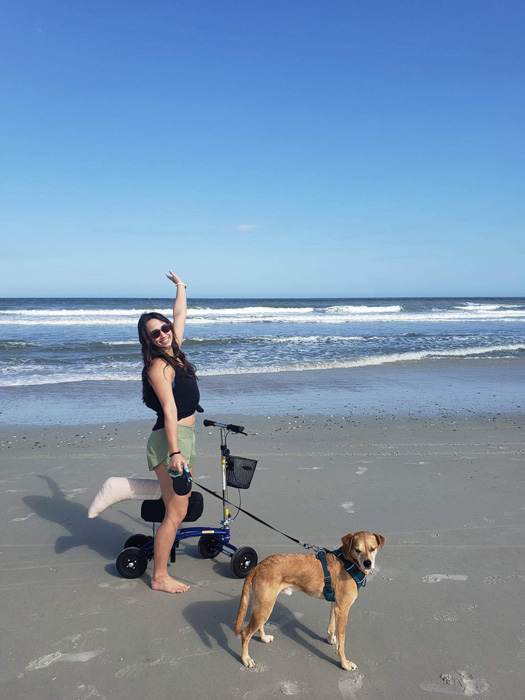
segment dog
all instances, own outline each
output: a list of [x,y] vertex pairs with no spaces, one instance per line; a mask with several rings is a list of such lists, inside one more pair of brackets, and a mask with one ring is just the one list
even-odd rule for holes
[[[245,667],[254,667],[255,663],[248,653],[248,645],[255,631],[259,629],[261,640],[265,643],[273,642],[274,637],[265,633],[264,626],[270,616],[279,593],[284,592],[291,594],[291,590],[300,590],[310,596],[323,599],[325,580],[322,565],[315,554],[277,554],[269,556],[257,565],[248,575],[244,583],[234,633],[239,636],[247,612],[251,591],[252,595],[252,609],[250,621],[242,632],[242,661]],[[327,636],[328,643],[334,645],[343,669],[352,670],[357,668],[356,664],[346,659],[344,648],[347,619],[350,608],[357,598],[358,588],[356,581],[346,570],[343,561],[331,553],[327,553],[326,559],[336,600],[331,605]],[[342,539],[341,552],[344,558],[356,566],[362,578],[375,567],[375,559],[379,548],[383,548],[386,539],[381,535],[364,531],[346,534]]]

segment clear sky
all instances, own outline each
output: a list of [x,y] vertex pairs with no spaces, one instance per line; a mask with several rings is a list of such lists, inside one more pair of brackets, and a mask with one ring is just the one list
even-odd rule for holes
[[524,134],[525,3],[521,0],[13,0],[5,0],[0,8],[0,188],[0,296],[167,296],[171,291],[163,275],[169,266],[183,276],[193,297],[451,296],[525,295]]

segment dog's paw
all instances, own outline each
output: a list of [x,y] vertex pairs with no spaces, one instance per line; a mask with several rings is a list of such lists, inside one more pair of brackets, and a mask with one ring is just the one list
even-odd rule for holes
[[336,635],[328,634],[327,639],[327,643],[331,645],[335,645],[337,640],[336,639]]
[[357,669],[357,665],[351,661],[345,660],[346,661],[341,661],[341,665],[344,670],[350,671],[355,670]]
[[263,635],[265,636],[261,636],[261,641],[264,643],[270,643],[274,641],[274,636],[272,635]]
[[252,658],[248,656],[248,657],[242,659],[244,666],[248,668],[254,668],[256,664]]

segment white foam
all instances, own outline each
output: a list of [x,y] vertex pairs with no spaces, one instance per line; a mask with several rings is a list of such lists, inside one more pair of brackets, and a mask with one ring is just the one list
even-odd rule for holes
[[483,322],[506,322],[525,321],[525,310],[521,309],[514,310],[506,309],[488,310],[474,314],[466,310],[452,310],[421,312],[412,313],[402,312],[393,313],[389,312],[381,313],[371,311],[367,313],[313,313],[289,315],[282,314],[275,308],[273,315],[259,315],[227,316],[203,318],[188,317],[187,323],[195,325],[233,324],[240,323],[254,323],[263,321],[277,323],[304,323],[327,324],[364,323],[441,323],[470,321]]
[[371,306],[363,305],[359,306],[349,305],[343,305],[337,306],[326,307],[326,312],[339,313],[367,314],[370,313],[395,313],[401,311],[403,307],[399,305],[385,306]]
[[[446,310],[437,309],[425,312],[408,313],[404,311],[394,312],[387,307],[372,307],[366,312],[357,312],[350,307],[328,313],[320,309],[304,308],[245,307],[241,309],[191,309],[188,313],[187,325],[241,324],[267,322],[278,323],[304,323],[327,324],[364,323],[442,323],[472,321],[479,322],[508,322],[525,321],[525,309],[500,307],[488,308],[495,305],[485,305],[487,308],[479,308],[474,311],[469,307]],[[114,310],[86,310],[76,313],[49,311],[42,312],[28,311],[19,312],[6,318],[0,316],[0,326],[89,326],[124,325],[135,326],[140,310]],[[160,312],[169,317],[172,310],[165,310]]]
[[137,346],[140,344],[138,340],[132,340],[130,341],[101,341],[103,345],[116,346]]
[[57,371],[56,367],[51,365],[40,365],[38,374],[31,366],[16,367],[19,376],[13,377],[12,368],[6,367],[4,376],[0,378],[0,387],[29,386],[56,384],[75,382],[124,381],[140,381],[140,363],[109,363],[105,365],[94,365],[87,369],[83,367],[73,371],[69,370]]
[[195,307],[188,309],[188,317],[199,316],[262,316],[280,314],[278,315],[307,314],[314,311],[314,307],[279,307],[249,306],[251,307],[229,308],[222,308],[216,309],[203,307],[205,308]]
[[492,311],[500,309],[508,309],[521,308],[521,306],[516,304],[489,304],[470,302],[466,302],[465,304],[454,307],[454,308],[463,310],[467,310],[477,312]]
[[[120,316],[132,316],[136,318],[142,314],[144,310],[136,309],[20,309],[18,310],[0,310],[0,315],[33,316],[37,318],[49,316],[55,317],[109,316],[107,315]],[[171,310],[159,312],[165,315],[173,312]]]
[[397,353],[358,358],[349,360],[336,360],[324,362],[315,362],[299,363],[292,365],[257,367],[226,368],[219,370],[203,370],[198,373],[203,376],[266,373],[292,371],[325,370],[372,366],[376,366],[391,363],[418,361],[426,359],[438,359],[448,357],[468,357],[474,355],[484,355],[496,352],[510,352],[520,350],[525,350],[525,345],[521,344],[515,345],[480,347],[450,350]]
[[0,326],[104,326],[127,325],[136,325],[136,318],[130,319],[117,317],[105,318],[88,318],[84,319],[74,318],[62,318],[57,317],[44,320],[39,318],[29,319],[12,319],[8,320],[0,319]]
[[[415,362],[427,359],[439,360],[449,357],[467,358],[474,356],[484,356],[491,353],[512,352],[525,350],[525,344],[515,344],[513,345],[461,348],[450,350],[432,350],[402,353],[395,353],[344,360],[316,361],[284,365],[230,367],[199,370],[199,376],[214,376],[306,371],[344,369],[408,362]],[[12,368],[6,367],[4,377],[0,379],[0,387],[56,384],[74,382],[97,381],[140,381],[140,362],[116,362],[102,365],[93,365],[87,372],[85,366],[77,372],[56,372],[56,367],[43,365],[39,367],[41,374],[36,374],[31,366],[17,368],[18,372],[33,372],[29,375],[12,378]]]
[[[78,323],[80,318],[121,317],[132,317],[134,321],[143,313],[143,309],[106,308],[108,309],[34,309],[0,310],[0,316],[13,317],[32,317],[36,320],[49,317],[70,319]],[[192,306],[188,310],[188,317],[256,316],[279,315],[302,315],[311,313],[315,310],[313,306],[305,307],[249,306],[236,308],[232,307],[216,308]],[[155,311],[169,317],[172,313],[172,307]],[[341,307],[359,309],[360,307]],[[14,320],[9,318],[10,323]],[[330,307],[335,309],[339,307]]]
[[35,343],[23,341],[0,341],[0,349],[10,349],[20,347],[20,348],[27,347],[32,347],[38,345]]
[[247,340],[256,340],[267,341],[273,343],[323,343],[340,342],[362,340],[369,340],[374,338],[359,336],[326,336],[317,335],[313,336],[298,336],[276,337],[266,336],[248,338]]

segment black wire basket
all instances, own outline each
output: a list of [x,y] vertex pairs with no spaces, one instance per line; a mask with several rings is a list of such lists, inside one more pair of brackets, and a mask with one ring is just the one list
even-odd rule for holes
[[226,471],[226,480],[227,486],[242,489],[248,489],[250,485],[257,463],[257,461],[252,459],[233,456],[229,456],[227,460]]

